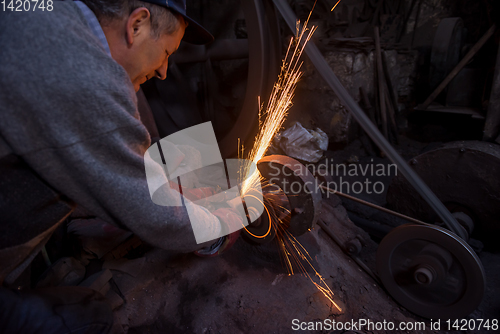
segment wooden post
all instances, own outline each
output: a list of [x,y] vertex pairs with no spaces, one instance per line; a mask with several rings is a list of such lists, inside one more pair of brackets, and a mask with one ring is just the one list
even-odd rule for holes
[[386,106],[385,101],[385,92],[384,75],[382,65],[381,49],[380,42],[379,29],[376,25],[374,28],[374,36],[376,51],[376,60],[378,80],[378,87],[380,107],[382,124],[382,128],[384,136],[387,140],[388,137],[387,118]]
[[381,53],[382,66],[384,71],[385,81],[384,79],[385,87],[386,104],[389,117],[389,121],[391,126],[391,129],[394,134],[395,142],[397,144],[399,143],[398,136],[398,130],[397,125],[395,119],[395,114],[397,110],[397,99],[394,92],[394,88],[391,81],[390,76],[389,70],[387,64],[385,54]]
[[444,89],[451,81],[465,66],[481,48],[493,34],[496,30],[496,26],[494,23],[485,34],[481,38],[471,49],[465,56],[455,67],[448,75],[444,80],[432,93],[418,109],[426,109]]
[[395,114],[394,109],[390,100],[389,95],[386,91],[385,97],[386,103],[388,108],[390,124],[391,125],[391,129],[394,135],[396,145],[397,144],[399,143],[398,135],[398,131],[397,126],[395,119]]
[[500,129],[500,47],[498,48],[495,69],[491,91],[489,100],[488,107],[484,129],[483,136],[483,140],[488,141],[494,141],[497,135],[499,137],[495,140],[500,143],[499,139],[500,139],[499,133]]

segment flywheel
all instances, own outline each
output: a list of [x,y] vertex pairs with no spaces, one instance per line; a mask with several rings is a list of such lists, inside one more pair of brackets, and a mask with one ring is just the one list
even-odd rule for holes
[[377,253],[377,271],[384,286],[392,297],[400,304],[410,311],[425,318],[434,319],[450,319],[463,318],[472,312],[480,303],[483,297],[486,285],[484,269],[478,257],[469,245],[462,239],[448,230],[432,225],[426,225],[406,224],[393,229],[380,243]]

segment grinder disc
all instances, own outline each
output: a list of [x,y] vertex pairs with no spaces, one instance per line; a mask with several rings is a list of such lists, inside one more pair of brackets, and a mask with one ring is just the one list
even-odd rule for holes
[[280,187],[288,199],[291,210],[291,216],[288,231],[298,237],[313,228],[319,216],[321,205],[321,193],[318,187],[316,180],[306,167],[298,161],[287,156],[277,155],[272,155],[263,158],[256,164],[262,176],[270,182]]
[[483,266],[475,253],[465,241],[448,230],[432,225],[422,225],[406,224],[393,229],[381,242],[377,252],[377,269],[380,279],[391,296],[400,304],[410,311],[420,316],[431,319],[449,319],[462,318],[468,315],[478,306],[482,299],[486,285]]
[[276,224],[280,223],[276,221],[274,225],[272,221],[277,219],[277,215],[272,205],[264,197],[264,211],[260,217],[252,223],[247,226],[243,230],[242,237],[247,241],[254,244],[264,244],[268,243],[274,239],[276,235],[277,229]]

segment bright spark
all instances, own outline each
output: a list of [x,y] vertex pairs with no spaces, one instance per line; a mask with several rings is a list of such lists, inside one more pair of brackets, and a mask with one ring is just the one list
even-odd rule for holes
[[[294,275],[293,265],[295,264],[303,275],[307,276],[309,279],[324,296],[341,312],[342,308],[333,300],[334,293],[328,285],[322,276],[314,267],[312,263],[312,259],[307,251],[293,235],[289,231],[284,229],[282,224],[276,224],[282,230],[277,233],[278,244],[282,252],[289,275]],[[307,266],[311,268],[314,273],[314,278],[307,270]]]
[[[275,215],[270,219],[271,227],[276,231],[276,239],[281,252],[283,261],[289,275],[295,275],[294,267],[297,267],[300,273],[308,278],[325,297],[340,311],[342,311],[342,309],[333,299],[334,294],[322,276],[314,267],[312,263],[313,260],[305,248],[287,229],[287,221],[284,221],[278,218],[278,215],[271,210]],[[290,214],[289,210],[273,202],[273,206],[277,212],[281,212]],[[312,269],[314,275],[309,274],[308,268]],[[269,197],[268,200],[273,201],[273,197]],[[285,219],[289,219],[291,215],[287,215]],[[263,187],[266,187],[270,184],[264,184]]]
[[[254,146],[249,155],[249,160],[256,164],[263,158],[273,139],[282,126],[292,104],[295,88],[302,74],[301,69],[303,63],[300,61],[301,55],[316,29],[316,27],[307,28],[315,3],[304,25],[300,27],[300,21],[297,21],[295,37],[291,39],[285,56],[283,60],[280,73],[275,84],[263,115],[259,96],[259,126],[260,130],[255,141]],[[284,261],[289,275],[294,275],[294,263],[304,275],[308,277],[311,281],[338,310],[343,311],[333,300],[334,294],[318,271],[313,266],[312,259],[306,250],[291,233],[286,230],[286,223],[276,216],[269,219],[271,226],[276,232],[276,239],[283,254]],[[257,169],[252,175],[248,175],[250,171],[250,166],[242,166],[241,174],[243,182],[240,194],[244,196],[259,184],[264,181]],[[243,157],[243,148],[238,141],[238,155]],[[312,277],[306,269],[306,265],[313,269],[314,277]],[[290,213],[287,208],[278,207],[281,211]],[[270,216],[270,209],[265,211]],[[261,121],[264,115],[266,120]],[[341,1],[339,0],[335,6]]]
[[[275,83],[265,111],[262,115],[262,109],[259,101],[259,122],[260,130],[256,138],[254,146],[249,155],[249,160],[256,163],[264,156],[277,132],[280,130],[287,115],[289,109],[292,105],[292,101],[297,83],[302,75],[301,69],[302,63],[300,59],[307,43],[311,38],[317,27],[308,28],[307,25],[312,14],[312,10],[302,29],[298,20],[296,27],[296,36],[291,39],[285,57],[282,62],[281,70],[277,80]],[[249,192],[260,180],[260,176],[257,171],[248,177],[243,178],[244,181],[241,190],[243,195]],[[240,175],[247,176],[249,172]],[[263,116],[265,120],[261,122]]]
[[338,0],[336,4],[335,4],[331,10],[332,12],[334,10],[341,1],[342,0]]

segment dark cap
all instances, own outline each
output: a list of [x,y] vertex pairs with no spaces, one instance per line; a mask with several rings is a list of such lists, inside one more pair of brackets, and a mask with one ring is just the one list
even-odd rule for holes
[[194,44],[206,44],[213,41],[214,37],[205,29],[199,24],[195,21],[186,15],[186,0],[142,0],[142,1],[154,4],[165,7],[181,15],[185,20],[188,24],[184,34],[183,41]]

